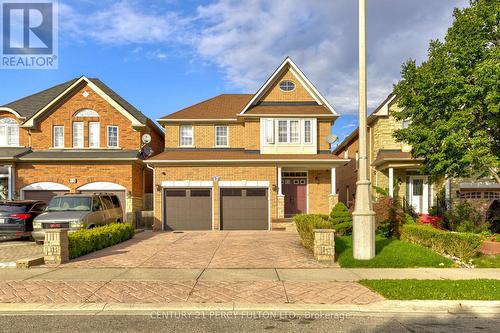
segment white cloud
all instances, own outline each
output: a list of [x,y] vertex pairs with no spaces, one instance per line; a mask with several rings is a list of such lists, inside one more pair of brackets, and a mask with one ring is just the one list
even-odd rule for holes
[[[190,16],[166,10],[150,10],[129,0],[102,7],[92,13],[79,13],[69,5],[61,4],[61,9],[64,13],[63,28],[78,40],[91,39],[104,44],[135,44],[149,46],[152,50],[139,52],[149,58],[166,59],[167,53],[163,49],[181,47],[188,52],[190,59],[205,64],[213,64],[222,72],[229,86],[238,88],[245,92],[254,92],[287,55],[291,56],[309,78],[341,114],[355,113],[357,106],[357,1],[349,0],[322,1],[284,0],[279,1],[257,0],[219,0],[198,7],[195,15]],[[467,5],[467,0],[438,1],[434,0],[379,0],[367,2],[368,44],[368,101],[370,109],[376,107],[392,89],[392,85],[400,78],[400,64],[408,58],[424,59],[430,38],[441,38],[451,22],[453,7]]]

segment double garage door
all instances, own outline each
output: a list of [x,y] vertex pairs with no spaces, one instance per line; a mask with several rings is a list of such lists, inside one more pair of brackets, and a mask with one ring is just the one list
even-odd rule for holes
[[[220,230],[268,230],[268,190],[261,188],[222,188],[219,194],[220,209],[219,213],[220,225]],[[164,189],[164,207],[165,225],[167,230],[212,230],[213,204],[213,193],[212,189],[176,189]]]

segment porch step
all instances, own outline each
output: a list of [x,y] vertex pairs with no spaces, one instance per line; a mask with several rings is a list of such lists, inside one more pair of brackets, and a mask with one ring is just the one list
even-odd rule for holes
[[274,218],[276,219],[272,219],[271,226],[271,230],[276,231],[296,231],[295,223],[294,223],[292,218]]

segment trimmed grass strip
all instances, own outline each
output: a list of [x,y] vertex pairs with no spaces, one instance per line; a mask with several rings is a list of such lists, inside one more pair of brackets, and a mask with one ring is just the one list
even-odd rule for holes
[[379,280],[362,280],[358,282],[388,299],[395,300],[500,300],[500,280],[486,279],[464,280],[418,280],[412,279],[402,280],[383,279]]

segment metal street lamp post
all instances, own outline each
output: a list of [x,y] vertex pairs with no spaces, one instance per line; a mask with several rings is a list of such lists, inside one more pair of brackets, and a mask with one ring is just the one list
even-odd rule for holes
[[366,65],[366,0],[359,0],[359,158],[358,179],[356,186],[355,208],[353,214],[353,255],[355,259],[364,260],[372,259],[375,255],[375,214],[372,208],[371,191],[371,184],[368,177],[367,138],[367,88]]

